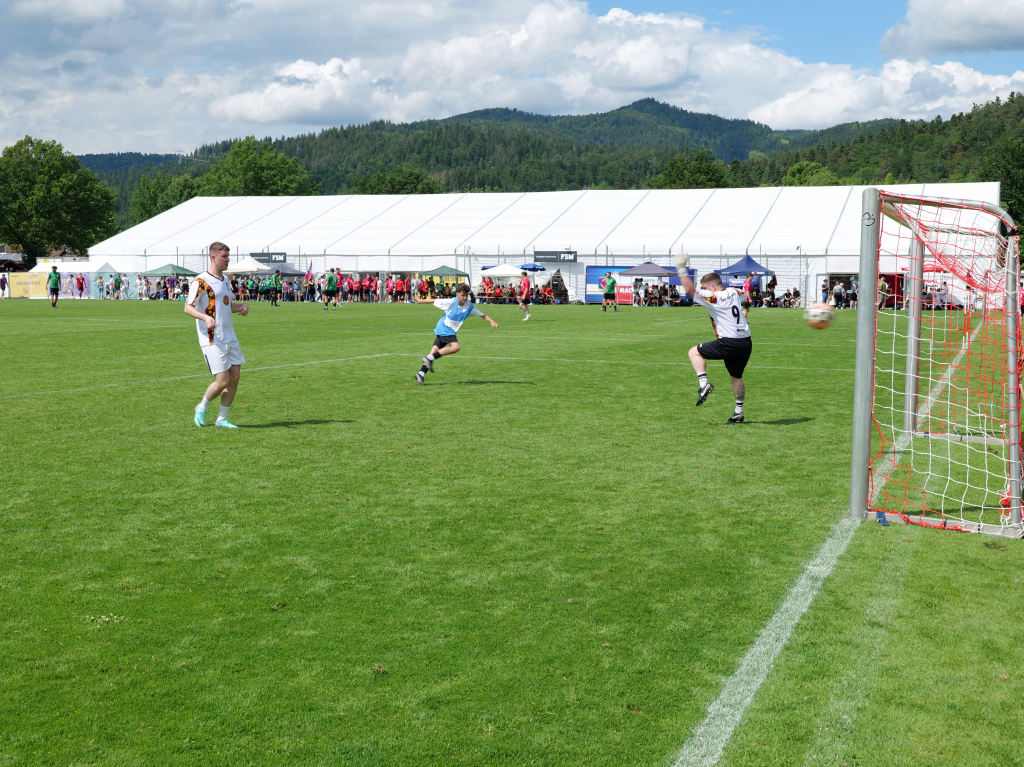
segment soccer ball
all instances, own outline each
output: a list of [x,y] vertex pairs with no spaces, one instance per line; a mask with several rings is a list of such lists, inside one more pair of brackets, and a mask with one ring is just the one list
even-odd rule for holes
[[834,317],[834,310],[831,306],[822,303],[818,303],[807,308],[804,313],[804,321],[810,326],[816,329],[824,329],[830,326]]

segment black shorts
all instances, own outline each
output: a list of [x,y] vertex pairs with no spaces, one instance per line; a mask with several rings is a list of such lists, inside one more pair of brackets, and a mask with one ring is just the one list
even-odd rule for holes
[[52,296],[58,296],[59,294],[59,288],[50,288],[48,293]]
[[603,300],[608,301],[614,301],[615,299],[615,294],[613,293],[605,293],[603,296]]
[[730,376],[734,378],[741,378],[751,355],[752,347],[751,338],[721,338],[713,341],[702,343],[697,346],[698,353],[706,360],[723,360]]
[[451,344],[459,342],[455,334],[448,336],[441,336],[439,335],[435,336],[434,344],[438,349],[442,349]]
[[334,290],[326,290],[325,289],[324,294],[327,298],[332,298],[336,297],[338,291]]

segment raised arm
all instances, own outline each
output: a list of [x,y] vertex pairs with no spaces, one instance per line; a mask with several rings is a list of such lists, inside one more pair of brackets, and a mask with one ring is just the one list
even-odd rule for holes
[[695,285],[688,272],[688,264],[690,256],[684,253],[679,253],[674,259],[678,272],[678,276],[685,295],[692,297],[695,293]]

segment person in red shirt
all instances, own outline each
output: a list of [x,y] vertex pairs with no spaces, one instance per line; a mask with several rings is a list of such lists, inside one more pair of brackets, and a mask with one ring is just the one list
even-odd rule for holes
[[393,303],[395,299],[396,287],[396,281],[389,275],[386,281],[385,286],[387,297],[385,302]]
[[360,288],[361,290],[361,301],[368,302],[369,300],[370,289],[372,285],[372,280],[368,274],[361,282]]
[[493,281],[489,277],[485,277],[482,284],[484,291],[485,298],[487,303],[492,303],[493,287]]
[[402,303],[405,298],[407,281],[400,275],[396,282],[395,289],[397,302]]
[[75,277],[75,286],[78,292],[78,296],[81,301],[82,295],[84,290],[85,282],[83,275],[80,273],[76,279]]
[[522,321],[528,321],[530,318],[529,304],[531,296],[531,285],[527,273],[523,270],[519,286],[518,297],[520,309],[524,311],[526,315]]
[[379,300],[379,294],[380,282],[378,277],[374,277],[372,281],[371,290],[371,301],[375,302]]

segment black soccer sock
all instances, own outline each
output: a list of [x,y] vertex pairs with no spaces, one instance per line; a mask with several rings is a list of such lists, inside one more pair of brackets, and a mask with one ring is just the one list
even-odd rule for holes
[[426,373],[430,371],[426,364],[422,364],[420,371],[419,370],[420,374],[425,376]]
[[705,373],[698,373],[698,380],[699,386],[703,388],[703,387],[707,385],[708,381],[707,375],[705,371]]

